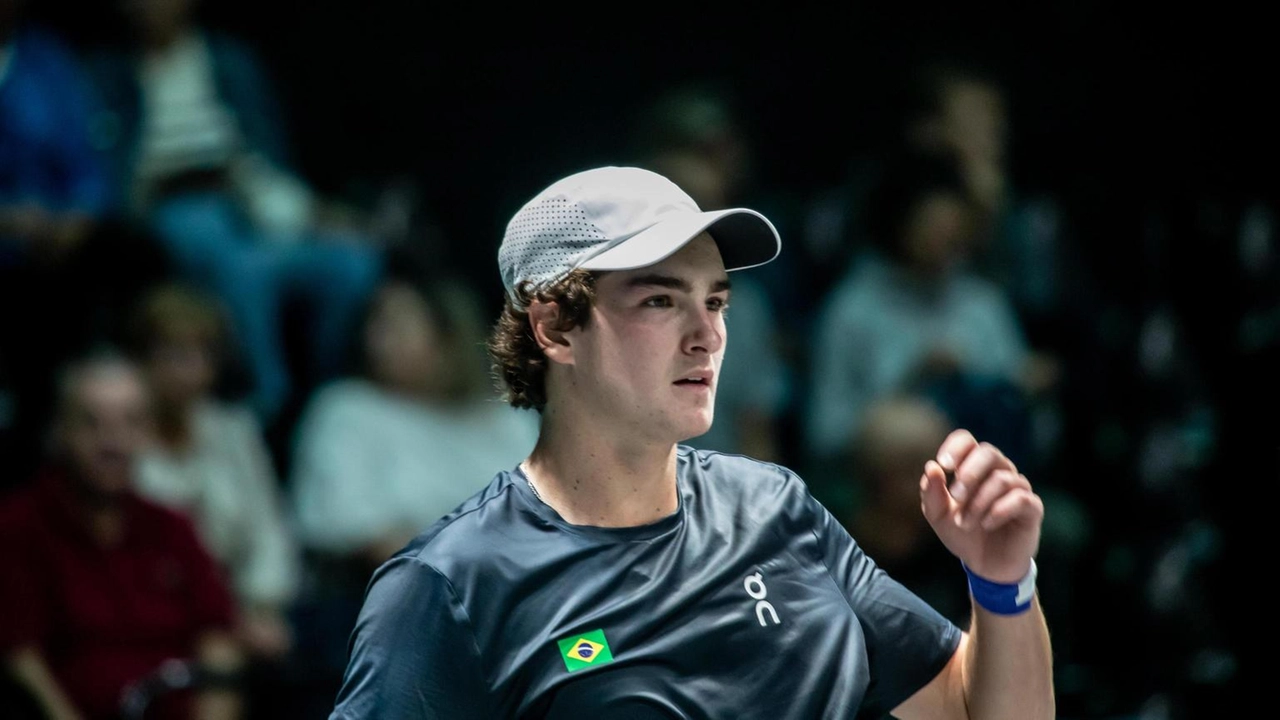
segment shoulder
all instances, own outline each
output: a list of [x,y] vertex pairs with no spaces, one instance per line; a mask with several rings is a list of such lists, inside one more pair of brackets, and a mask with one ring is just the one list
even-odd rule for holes
[[757,459],[747,455],[711,449],[700,448],[682,444],[677,446],[678,469],[699,468],[713,476],[720,477],[730,476],[735,477],[763,478],[769,481],[785,481],[796,476],[794,472],[782,465]]
[[190,532],[194,535],[194,527],[189,516],[182,511],[165,505],[149,497],[134,493],[130,498],[129,503],[130,521],[158,531],[166,535],[185,535]]
[[135,492],[129,498],[129,520],[131,532],[136,532],[148,542],[176,553],[188,554],[194,549],[205,552],[205,547],[192,517],[179,508],[167,506],[154,499]]
[[366,411],[371,412],[384,407],[386,403],[380,392],[372,383],[360,378],[345,378],[331,381],[316,390],[307,404],[307,415],[345,414],[354,411]]
[[758,511],[773,512],[780,510],[802,510],[811,499],[807,484],[797,473],[784,465],[760,460],[744,455],[680,445],[678,449],[679,460],[678,471],[682,478],[696,489],[705,489],[709,495],[721,501],[731,499],[736,508],[754,514]]
[[449,576],[459,569],[474,568],[483,565],[504,549],[510,547],[512,533],[524,524],[523,511],[511,485],[510,473],[504,471],[496,474],[488,484],[425,529],[394,557],[411,557]]

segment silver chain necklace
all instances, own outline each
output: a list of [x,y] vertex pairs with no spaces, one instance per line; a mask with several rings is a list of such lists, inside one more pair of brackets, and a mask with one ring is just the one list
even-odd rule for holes
[[528,467],[522,464],[521,467],[527,484],[537,499],[544,504],[547,504],[536,487],[532,480],[531,473]]

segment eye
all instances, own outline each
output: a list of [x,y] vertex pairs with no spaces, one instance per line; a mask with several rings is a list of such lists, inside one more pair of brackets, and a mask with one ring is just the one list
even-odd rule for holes
[[714,312],[724,313],[729,308],[729,303],[727,299],[718,297],[708,299],[707,304],[707,308]]
[[647,298],[643,303],[643,306],[661,308],[670,307],[672,303],[669,297],[664,295]]

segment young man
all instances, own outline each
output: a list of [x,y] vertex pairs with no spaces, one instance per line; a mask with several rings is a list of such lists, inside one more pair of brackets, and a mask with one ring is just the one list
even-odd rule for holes
[[498,258],[509,297],[490,344],[511,403],[541,412],[541,436],[532,454],[389,559],[373,577],[352,639],[350,663],[331,718],[872,718],[1053,718],[1051,642],[1034,593],[1035,557],[1044,505],[1009,460],[962,429],[951,433],[921,474],[922,509],[941,540],[972,573],[974,616],[965,632],[879,570],[790,470],[781,466],[678,444],[709,429],[724,344],[731,271],[766,263],[778,254],[781,240],[768,220],[747,208],[702,212],[684,192],[661,176],[636,168],[603,167],[565,177],[538,194],[510,221]]

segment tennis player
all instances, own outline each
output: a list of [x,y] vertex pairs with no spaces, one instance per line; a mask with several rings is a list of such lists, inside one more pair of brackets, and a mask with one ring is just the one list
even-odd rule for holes
[[497,256],[508,297],[489,344],[510,403],[540,412],[541,438],[525,462],[499,470],[490,485],[431,526],[375,572],[351,640],[349,664],[330,719],[661,718],[966,718],[1032,720],[1055,717],[1050,638],[1034,588],[1044,504],[1008,457],[961,428],[951,433],[921,470],[922,510],[939,538],[969,573],[973,615],[966,628],[956,626],[880,569],[788,468],[738,455],[693,449],[680,443],[710,428],[732,294],[731,273],[772,261],[781,249],[780,237],[768,219],[747,208],[701,211],[685,192],[660,175],[634,167],[599,167],[564,177],[537,194],[512,217]]

